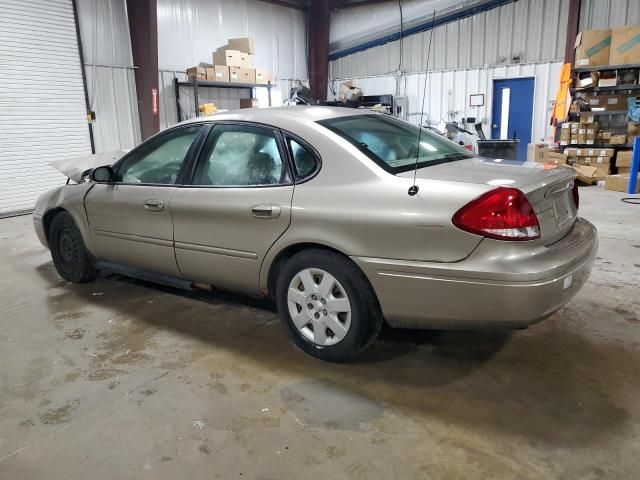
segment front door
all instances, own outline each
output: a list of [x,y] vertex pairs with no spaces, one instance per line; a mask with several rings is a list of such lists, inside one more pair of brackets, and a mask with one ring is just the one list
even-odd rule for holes
[[258,292],[260,266],[267,251],[290,224],[293,187],[284,149],[278,132],[271,128],[237,122],[216,125],[210,132],[196,164],[190,184],[180,187],[172,197],[170,207],[174,222],[175,253],[179,268],[186,278],[226,288],[254,293]]
[[92,252],[100,259],[173,276],[180,276],[175,259],[173,244],[173,226],[169,205],[177,189],[176,184],[189,150],[202,126],[196,125],[170,130],[154,138],[126,156],[115,167],[114,182],[94,184],[84,200],[92,239]]
[[492,112],[492,139],[520,139],[517,160],[526,161],[527,147],[531,140],[533,112],[534,84],[534,78],[520,78],[512,79],[494,80]]

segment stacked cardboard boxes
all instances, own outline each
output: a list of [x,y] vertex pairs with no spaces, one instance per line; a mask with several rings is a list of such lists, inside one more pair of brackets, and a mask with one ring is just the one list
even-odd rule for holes
[[640,26],[626,26],[613,29],[584,31],[578,34],[575,44],[575,67],[583,67],[609,65],[635,64],[640,63]]
[[267,69],[261,68],[254,68],[255,43],[250,37],[242,37],[229,39],[227,45],[219,48],[212,54],[212,64],[205,64],[187,69],[187,75],[190,80],[202,80],[222,82],[253,84],[268,84],[270,79]]
[[614,153],[614,149],[610,148],[567,148],[563,151],[567,156],[567,163],[575,166],[578,171],[581,166],[590,167],[588,176],[594,181],[604,179],[607,175],[611,174]]

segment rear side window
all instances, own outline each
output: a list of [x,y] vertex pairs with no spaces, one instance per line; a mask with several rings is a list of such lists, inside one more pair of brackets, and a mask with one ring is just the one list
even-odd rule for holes
[[432,165],[475,157],[472,153],[450,141],[423,129],[421,134],[418,127],[382,114],[378,115],[369,114],[334,118],[317,122],[344,138],[353,144],[384,169],[394,174],[412,170],[417,163],[418,168],[426,167]]
[[202,151],[193,179],[193,185],[226,186],[254,186],[281,185],[288,182],[288,175],[278,145],[274,131],[266,128],[246,125],[236,124],[232,125],[216,125],[209,134]]
[[317,166],[317,160],[310,150],[294,139],[288,139],[288,143],[298,179],[303,179],[313,174]]

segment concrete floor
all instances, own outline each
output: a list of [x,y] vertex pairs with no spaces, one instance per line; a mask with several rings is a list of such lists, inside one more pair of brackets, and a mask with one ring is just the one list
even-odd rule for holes
[[29,216],[0,220],[0,479],[171,479],[182,478],[317,479],[482,479],[638,479],[640,443],[640,207],[619,202],[622,195],[594,187],[582,189],[582,214],[600,228],[601,247],[593,275],[581,293],[554,317],[525,331],[443,333],[387,330],[359,362],[343,365],[326,364],[303,355],[286,339],[271,305],[227,294],[189,293],[110,274],[91,284],[71,285],[57,276],[47,251],[37,243]]

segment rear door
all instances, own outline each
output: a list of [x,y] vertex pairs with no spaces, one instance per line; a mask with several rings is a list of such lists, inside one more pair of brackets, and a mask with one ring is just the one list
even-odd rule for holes
[[179,268],[186,278],[226,288],[254,293],[258,292],[260,266],[267,251],[290,225],[291,205],[294,188],[285,150],[280,134],[276,129],[240,122],[216,124],[210,131],[191,174],[191,181],[177,190],[171,199],[170,206],[174,224],[175,254]]
[[203,125],[192,125],[173,129],[156,136],[126,156],[115,167],[115,182],[95,184],[85,197],[85,205],[92,239],[93,253],[100,259],[173,276],[180,276],[175,259],[173,244],[173,227],[169,204],[177,189],[176,183],[181,175],[185,160]]

